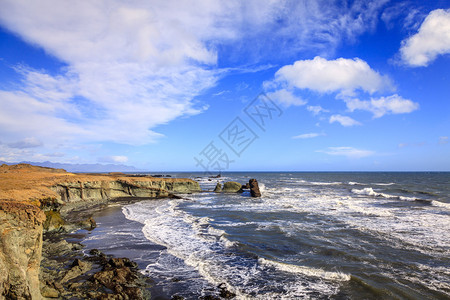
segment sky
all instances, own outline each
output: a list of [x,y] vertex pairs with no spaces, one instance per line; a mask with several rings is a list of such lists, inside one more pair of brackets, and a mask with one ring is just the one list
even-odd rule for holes
[[184,0],[144,1],[87,0],[83,1],[57,0],[0,0],[0,161],[12,162],[27,161],[39,162],[123,164],[150,171],[204,171],[214,173],[221,171],[450,171],[450,1],[442,1],[332,1],[308,0],[188,1]]

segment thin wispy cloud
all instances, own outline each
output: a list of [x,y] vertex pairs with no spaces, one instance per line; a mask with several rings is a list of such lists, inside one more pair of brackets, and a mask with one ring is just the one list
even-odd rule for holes
[[294,93],[285,89],[281,89],[274,92],[270,92],[266,95],[271,99],[287,107],[292,106],[290,105],[299,106],[304,105],[307,103],[305,100],[298,96],[294,95]]
[[333,123],[337,122],[338,123],[345,127],[349,127],[358,125],[362,125],[361,123],[355,120],[350,117],[337,114],[335,115],[330,116],[329,121],[330,124]]
[[352,112],[356,110],[363,110],[368,111],[372,113],[374,118],[379,118],[387,114],[398,114],[411,113],[419,108],[419,104],[408,99],[405,99],[398,95],[395,94],[387,97],[373,98],[369,99],[371,100],[362,101],[358,99],[349,99],[345,100],[348,109]]
[[311,112],[312,112],[313,115],[317,115],[321,113],[325,113],[330,111],[326,109],[325,109],[320,106],[316,105],[318,106],[307,106],[307,110]]
[[439,137],[439,143],[440,145],[444,145],[449,143],[449,137],[447,136],[443,136]]
[[293,136],[292,139],[308,139],[317,137],[326,135],[323,133],[303,133],[305,134],[296,135],[298,136]]
[[370,150],[359,149],[352,147],[328,147],[328,149],[324,150],[317,150],[316,152],[324,153],[329,155],[338,156],[345,156],[349,158],[361,158],[371,156],[375,154],[375,152]]
[[128,162],[128,158],[127,156],[119,155],[114,155],[110,156],[107,156],[99,158],[98,161],[104,163],[124,163]]

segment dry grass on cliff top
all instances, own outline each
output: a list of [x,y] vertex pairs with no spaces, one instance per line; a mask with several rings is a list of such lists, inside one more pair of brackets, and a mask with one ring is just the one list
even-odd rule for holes
[[103,174],[76,174],[67,172],[62,169],[56,169],[34,166],[27,164],[19,164],[15,165],[0,165],[0,200],[13,200],[19,202],[25,202],[39,205],[38,199],[58,196],[48,188],[59,183],[66,182],[106,181],[120,180],[132,183],[136,181],[150,181],[155,182],[164,180],[169,182],[186,181],[190,179],[162,178],[154,178],[149,176],[143,177],[128,177],[124,174],[119,173]]

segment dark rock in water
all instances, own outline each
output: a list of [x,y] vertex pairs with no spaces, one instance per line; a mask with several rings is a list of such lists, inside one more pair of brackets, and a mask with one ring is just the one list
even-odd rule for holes
[[216,296],[210,295],[205,295],[207,296],[203,296],[198,299],[203,300],[220,300],[222,299]]
[[223,192],[228,193],[232,193],[243,192],[242,186],[243,185],[237,182],[229,181],[231,182],[225,182],[223,186]]
[[221,174],[219,174],[215,176],[210,176],[210,178],[221,178]]
[[227,299],[230,299],[236,297],[236,294],[233,293],[228,290],[226,285],[227,284],[223,283],[218,286],[218,287],[220,290],[220,297]]
[[106,268],[124,268],[122,267],[136,268],[138,267],[136,263],[127,258],[111,258],[106,266]]
[[[125,258],[111,258],[108,262],[103,268],[103,269],[92,276],[91,281],[97,284],[101,285],[114,292],[116,296],[121,296],[121,299],[144,299],[144,295],[142,290],[137,283],[138,278],[136,270],[136,264]],[[108,297],[113,295],[107,294],[99,295],[96,297]]]
[[249,183],[247,183],[241,187],[244,189],[250,189],[250,187]]
[[97,227],[97,225],[95,221],[92,217],[89,218],[80,222],[79,225],[82,228],[90,231]]
[[218,193],[222,192],[222,187],[221,183],[218,182],[214,190],[214,192]]
[[260,189],[259,188],[258,181],[255,179],[250,179],[249,181],[250,193],[252,197],[261,197]]

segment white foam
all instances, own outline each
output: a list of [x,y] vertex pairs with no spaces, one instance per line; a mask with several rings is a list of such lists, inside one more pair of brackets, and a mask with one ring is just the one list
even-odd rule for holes
[[426,201],[428,200],[419,199],[412,197],[401,196],[393,195],[382,193],[374,192],[373,188],[368,187],[370,188],[356,189],[351,189],[352,193],[360,195],[364,195],[376,197],[382,197],[388,199],[395,199],[405,201],[415,201],[417,200]]
[[365,188],[361,189],[352,189],[351,191],[355,194],[362,195],[375,196],[379,196],[382,194],[376,192],[371,188]]
[[259,258],[258,262],[263,265],[270,266],[282,271],[287,272],[301,274],[308,276],[321,278],[333,281],[349,281],[351,277],[350,275],[340,272],[336,272],[326,271],[322,269],[296,265],[279,262],[262,258]]
[[450,209],[450,203],[447,203],[439,201],[434,200],[430,203],[433,203],[431,204],[438,207],[447,208],[445,209]]
[[325,186],[330,185],[340,185],[343,183],[341,182],[309,182],[309,184],[314,185],[321,185]]
[[[150,206],[150,210],[146,205],[150,202],[144,201],[127,206],[123,211],[128,219],[143,221],[145,225],[143,231],[146,238],[156,243],[167,247],[166,251],[172,255],[181,259],[189,266],[197,270],[202,277],[215,286],[225,283],[230,291],[237,294],[238,299],[245,299],[256,293],[257,297],[263,299],[269,294],[259,289],[267,287],[271,290],[279,290],[282,294],[275,294],[275,298],[292,297],[300,297],[309,293],[319,293],[325,295],[331,295],[335,293],[338,287],[335,283],[322,281],[335,281],[334,277],[325,272],[310,272],[304,271],[299,278],[292,278],[290,282],[281,282],[270,280],[263,286],[255,285],[255,281],[273,277],[273,271],[267,270],[267,266],[261,267],[255,258],[230,255],[227,251],[238,244],[228,239],[225,231],[215,228],[209,223],[211,219],[197,218],[177,208],[181,200],[171,200],[163,203],[157,208]],[[319,277],[319,281],[310,281],[303,276]]]

